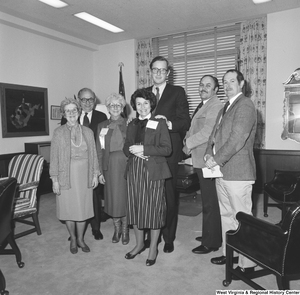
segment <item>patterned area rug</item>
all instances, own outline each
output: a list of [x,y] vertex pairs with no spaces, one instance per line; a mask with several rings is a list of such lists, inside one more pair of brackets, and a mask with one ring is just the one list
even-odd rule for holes
[[202,212],[202,204],[201,195],[196,192],[193,194],[180,194],[179,202],[179,213],[180,215],[191,216],[196,216]]

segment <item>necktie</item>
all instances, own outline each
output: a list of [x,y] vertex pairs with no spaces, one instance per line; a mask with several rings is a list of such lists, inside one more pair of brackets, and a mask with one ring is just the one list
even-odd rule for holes
[[156,92],[157,90],[156,94],[157,104],[158,102],[160,97],[159,88],[160,87],[156,87]]
[[192,116],[192,119],[198,111],[203,105],[203,102],[201,102],[197,107],[194,112]]
[[224,106],[222,116],[223,117],[226,112],[226,111],[230,104],[229,101],[227,101]]
[[90,124],[89,119],[87,115],[89,114],[86,112],[84,117],[83,120],[83,126],[89,127],[89,122]]

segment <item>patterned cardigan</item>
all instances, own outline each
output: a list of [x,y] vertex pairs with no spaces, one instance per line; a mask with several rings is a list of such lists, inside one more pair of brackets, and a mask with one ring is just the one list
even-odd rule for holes
[[[70,188],[70,170],[71,148],[71,133],[66,124],[55,129],[51,143],[50,169],[49,173],[51,178],[53,179],[57,178],[61,188],[66,190]],[[88,128],[84,126],[81,126],[83,136],[87,144],[88,150],[88,187],[91,188],[94,175],[99,175],[99,168],[95,144],[94,135],[92,131]]]

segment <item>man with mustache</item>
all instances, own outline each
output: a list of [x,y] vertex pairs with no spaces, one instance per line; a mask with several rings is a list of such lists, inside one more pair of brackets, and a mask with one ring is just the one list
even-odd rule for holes
[[192,252],[196,254],[206,254],[218,250],[222,243],[221,226],[220,212],[214,179],[204,178],[201,168],[205,167],[204,157],[209,137],[215,124],[216,118],[219,112],[223,107],[223,103],[218,99],[217,94],[219,87],[219,83],[217,78],[210,75],[204,75],[201,79],[199,85],[199,93],[201,98],[201,102],[195,111],[192,117],[191,126],[185,137],[183,150],[186,155],[191,155],[193,166],[197,173],[200,185],[203,210],[202,225],[202,237],[197,237],[196,241],[202,241],[201,245],[193,249]]
[[[218,165],[224,177],[216,178],[216,187],[220,208],[222,228],[223,246],[223,256],[212,258],[211,262],[215,264],[221,265],[226,263],[225,251],[226,249],[226,232],[230,230],[236,230],[238,227],[238,222],[235,215],[240,211],[248,214],[252,214],[252,189],[256,176],[256,171],[253,148],[256,130],[257,118],[256,110],[254,105],[250,98],[246,97],[242,92],[245,81],[242,73],[236,70],[228,70],[225,74],[223,78],[224,91],[228,99],[223,109],[218,116],[212,133],[209,139],[207,149],[204,158],[206,167],[211,169]],[[255,263],[243,256],[239,255],[237,271],[243,273],[250,273],[254,271]]]

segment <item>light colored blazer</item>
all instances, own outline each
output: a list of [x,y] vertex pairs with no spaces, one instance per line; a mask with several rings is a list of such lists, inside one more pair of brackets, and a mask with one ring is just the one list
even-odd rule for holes
[[185,137],[185,145],[191,152],[193,167],[197,168],[201,168],[205,167],[204,158],[208,140],[211,133],[216,122],[216,119],[221,108],[223,108],[223,103],[218,99],[217,95],[214,95],[202,106],[194,116],[191,123],[191,126]]
[[[152,115],[151,120],[159,122],[156,129],[148,128],[146,127],[145,133],[144,144],[144,156],[150,156],[145,163],[149,173],[149,180],[155,180],[166,179],[171,177],[171,173],[165,157],[169,155],[172,151],[171,141],[168,129],[164,119],[156,119]],[[125,154],[128,158],[127,169],[134,156],[129,152],[129,147],[135,143],[135,136],[137,131],[136,118],[128,125],[126,138],[123,150]]]
[[[253,148],[256,130],[257,118],[256,110],[253,103],[250,98],[246,98],[242,93],[232,104],[227,111],[219,124],[219,120],[222,114],[222,110],[219,112],[215,126],[209,140],[206,153],[214,156],[214,160],[220,165],[224,180],[243,181],[252,181],[256,179],[256,171]],[[215,156],[213,152],[213,145],[215,148]]]
[[[51,178],[57,177],[58,181],[60,185],[61,189],[70,189],[70,172],[71,150],[71,133],[66,124],[55,129],[51,143],[50,168],[49,173]],[[94,135],[93,131],[85,126],[81,126],[82,130],[83,136],[87,144],[88,150],[88,187],[91,188],[94,174],[99,174],[99,168],[95,144]]]

